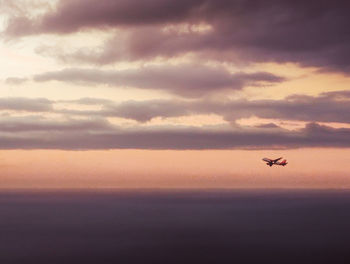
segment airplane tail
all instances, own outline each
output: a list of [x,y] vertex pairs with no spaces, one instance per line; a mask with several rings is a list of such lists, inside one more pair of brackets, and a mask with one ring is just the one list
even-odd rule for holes
[[280,165],[284,166],[288,164],[286,159],[283,159],[285,160],[281,161],[279,165]]

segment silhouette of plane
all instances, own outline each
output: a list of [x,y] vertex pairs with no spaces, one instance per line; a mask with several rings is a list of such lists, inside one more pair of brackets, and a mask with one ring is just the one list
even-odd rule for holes
[[263,158],[262,160],[266,162],[267,165],[271,167],[272,165],[276,165],[285,166],[288,164],[286,159],[282,160],[284,161],[279,162],[280,159],[281,161],[282,157],[281,157],[277,159],[275,159]]

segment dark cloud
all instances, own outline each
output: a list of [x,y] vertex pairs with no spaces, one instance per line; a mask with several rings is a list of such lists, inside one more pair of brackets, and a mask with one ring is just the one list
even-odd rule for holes
[[[122,45],[116,45],[120,40],[107,42],[101,53],[80,52],[72,54],[74,59],[102,64],[109,63],[122,59],[144,59],[161,56],[170,57],[189,52],[200,52],[201,57],[248,62],[263,62],[267,61],[284,62],[294,62],[309,66],[316,66],[326,70],[335,70],[348,73],[350,69],[348,48],[350,44],[350,20],[348,14],[350,7],[349,2],[344,0],[337,1],[317,0],[306,1],[296,0],[256,0],[252,1],[238,0],[182,0],[178,1],[166,0],[146,0],[142,1],[112,0],[95,1],[91,0],[61,0],[56,10],[49,11],[42,16],[35,19],[30,19],[24,16],[18,16],[11,19],[5,34],[12,36],[20,36],[33,34],[48,33],[60,34],[76,32],[83,29],[110,28],[120,28],[128,30],[128,36]],[[193,31],[186,34],[179,34],[175,32],[163,32],[162,27],[171,24],[177,25],[184,23],[193,24],[206,23],[212,25],[212,30],[203,35]]]
[[209,11],[213,4],[212,1],[198,0],[187,1],[187,0],[172,1],[168,0],[150,0],[138,1],[120,0],[116,1],[112,0],[104,0],[97,2],[93,0],[60,0],[56,9],[48,12],[41,17],[32,20],[25,17],[14,17],[9,23],[7,30],[8,34],[17,36],[44,33],[70,33],[78,31],[85,28],[99,28],[109,26],[117,26],[155,24],[174,22],[180,22],[184,20],[191,19],[198,20],[202,16]]
[[0,132],[11,132],[15,133],[24,132],[44,132],[53,131],[66,132],[68,133],[72,131],[98,131],[100,130],[105,131],[113,128],[113,126],[103,119],[99,118],[84,120],[74,119],[62,120],[64,121],[49,119],[42,118],[35,116],[27,116],[23,117],[6,117],[0,118]]
[[[52,109],[51,105],[57,103],[42,99],[10,99],[11,104],[4,99],[0,99],[0,104],[5,109],[12,108],[19,111],[46,111],[50,113],[62,113],[64,118],[45,118],[33,116],[16,117],[12,116],[4,116],[0,118],[0,148],[5,149],[116,149],[257,149],[313,147],[350,147],[350,129],[342,128],[337,129],[327,126],[323,126],[309,121],[340,122],[350,123],[349,115],[350,94],[346,91],[323,93],[317,97],[292,95],[284,100],[264,100],[248,101],[240,100],[223,102],[200,100],[193,101],[177,100],[170,101],[164,100],[156,100],[140,102],[132,101],[117,103],[102,99],[85,98],[75,101],[64,101],[70,103],[101,106],[101,110],[86,110]],[[104,118],[111,117],[122,117],[144,122],[156,117],[168,117],[190,115],[196,114],[217,114],[222,116],[228,121],[234,122],[236,119],[253,115],[263,118],[278,118],[284,120],[297,120],[310,122],[304,129],[291,131],[283,129],[271,124],[248,128],[236,126],[204,126],[200,128],[175,126],[137,126],[129,128],[123,128],[112,125]],[[44,102],[44,108],[39,104]],[[78,119],[72,117],[81,115]]]
[[[88,130],[68,133],[64,130],[60,131],[48,131],[45,133],[20,133],[4,134],[0,143],[0,149],[73,149],[71,150],[83,149],[184,149],[259,149],[313,147],[350,147],[350,129],[337,129],[319,125],[314,123],[309,123],[303,130],[295,131],[279,130],[275,131],[263,129],[240,129],[236,130],[218,129],[205,129],[170,127],[165,129],[153,128],[137,128],[125,130],[119,129],[92,132]],[[8,131],[0,131],[1,134]]]
[[[229,100],[225,101],[199,100],[193,101],[175,100],[128,101],[120,103],[115,103],[108,101],[104,103],[96,101],[96,103],[102,105],[101,110],[95,111],[61,110],[62,113],[77,115],[94,115],[108,117],[119,117],[131,119],[141,122],[149,121],[153,118],[159,117],[163,118],[194,115],[199,114],[216,114],[224,117],[225,121],[234,122],[238,119],[254,116],[262,118],[288,120],[312,122],[331,122],[350,123],[350,91],[339,91],[335,92],[324,93],[319,96],[294,95],[280,100]],[[75,101],[75,103],[85,104],[86,103],[91,104],[92,100],[84,99],[88,102],[80,101]]]
[[110,86],[129,87],[144,89],[164,90],[174,94],[190,97],[199,97],[217,90],[238,90],[248,86],[257,86],[281,82],[285,80],[284,78],[267,72],[243,73],[245,72],[231,73],[223,67],[215,67],[192,64],[184,64],[173,66],[169,65],[155,66],[149,66],[133,69],[114,71],[105,71],[93,69],[69,69],[53,72],[49,72],[35,76],[33,80],[41,82],[54,80],[68,82],[78,82],[88,84],[105,84]]
[[[43,99],[5,98],[0,99],[0,109],[35,112],[35,111],[62,114],[61,117],[48,117],[28,116],[16,117],[12,115],[3,115],[0,119],[0,148],[5,149],[130,149],[260,149],[314,147],[350,147],[350,128],[335,128],[320,125],[314,122],[337,122],[350,123],[350,95],[349,91],[334,92],[324,93],[316,97],[301,95],[295,95],[282,100],[257,100],[253,101],[239,100],[225,102],[204,100],[155,100],[139,102],[135,101],[130,101],[119,103],[104,99],[84,98],[74,101],[61,101],[53,102]],[[295,120],[309,122],[305,128],[292,131],[286,130],[273,124],[266,124],[249,128],[245,127],[225,125],[219,126],[203,126],[199,128],[182,126],[136,126],[128,128],[117,127],[108,122],[105,118],[112,117],[119,117],[133,119],[143,123],[155,117],[165,117],[188,116],[197,114],[218,114],[228,121],[233,122],[240,118],[254,115],[261,118],[281,119],[286,121]],[[61,102],[86,105],[100,105],[100,110],[84,110],[56,109],[51,106]]]
[[52,103],[50,100],[43,98],[38,98],[34,99],[19,97],[9,97],[5,98],[0,98],[0,110],[12,110],[19,111],[40,112],[45,112],[50,111],[54,108],[52,108]]
[[[62,114],[65,116],[75,116],[100,118],[115,117],[130,119],[140,122],[146,122],[158,117],[163,118],[186,116],[208,114],[215,114],[223,117],[226,121],[233,122],[241,118],[247,118],[254,116],[261,118],[313,122],[329,122],[350,123],[350,91],[339,91],[324,93],[318,96],[293,95],[284,99],[276,100],[233,100],[219,101],[203,99],[197,100],[157,100],[135,101],[126,101],[119,103],[110,100],[94,98],[82,98],[78,100],[62,101],[51,101],[41,98],[36,99],[22,98],[0,98],[0,110],[8,110],[32,112],[48,112]],[[99,106],[100,110],[82,110],[70,109],[67,105],[63,108],[53,108],[53,105],[62,103],[88,105],[94,105]]]
[[[238,118],[247,117],[254,115],[261,118],[272,118],[285,120],[308,121],[350,123],[350,100],[342,100],[336,99],[336,93],[328,94],[326,93],[316,97],[311,96],[299,95],[290,96],[282,100],[262,100],[234,102],[230,103],[226,109],[226,114],[224,114],[225,119],[234,121]],[[341,91],[338,96],[344,93]]]
[[350,100],[350,90],[344,90],[342,91],[337,91],[329,92],[325,92],[320,95],[321,98],[326,99],[336,99],[340,100],[344,99],[346,100]]

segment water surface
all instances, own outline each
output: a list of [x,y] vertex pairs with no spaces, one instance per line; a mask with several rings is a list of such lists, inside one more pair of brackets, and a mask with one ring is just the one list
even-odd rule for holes
[[188,263],[277,263],[281,264],[296,263],[350,263],[350,191],[272,190],[130,190],[107,190],[103,191],[0,191],[0,263],[33,263],[37,264],[76,263],[88,264],[93,263],[124,263],[128,264],[139,263],[183,264]]

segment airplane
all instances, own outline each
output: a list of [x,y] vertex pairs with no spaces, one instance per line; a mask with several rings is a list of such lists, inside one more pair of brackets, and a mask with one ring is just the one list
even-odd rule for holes
[[278,161],[282,159],[282,157],[280,157],[280,158],[272,160],[273,159],[265,158],[261,159],[266,162],[267,165],[271,167],[272,165],[276,165],[285,166],[289,163],[286,162],[288,161],[284,159],[284,160],[280,162]]

